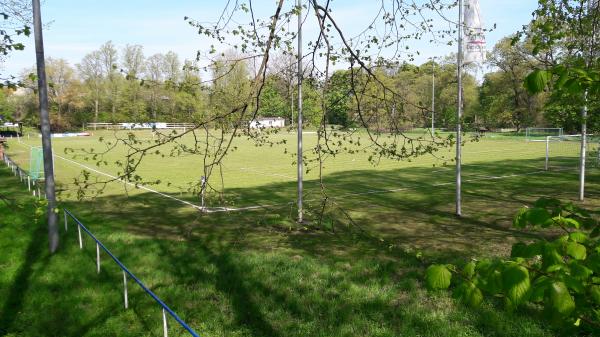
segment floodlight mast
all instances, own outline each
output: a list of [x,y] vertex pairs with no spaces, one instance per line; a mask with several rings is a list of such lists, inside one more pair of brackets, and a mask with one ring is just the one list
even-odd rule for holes
[[[588,89],[586,88],[584,92],[584,104],[582,108],[581,115],[582,119],[581,130],[581,136],[580,163],[580,170],[579,175],[580,175],[579,198],[580,201],[584,201],[585,195],[585,178],[587,143],[587,126],[588,104]],[[595,1],[589,0],[587,4],[587,15],[590,15],[592,11],[597,10],[598,3]],[[590,49],[586,60],[586,65],[589,69],[590,63],[594,56],[593,45],[591,42],[589,45]]]
[[304,211],[303,208],[303,162],[302,145],[303,115],[302,92],[303,74],[302,57],[302,7],[301,0],[297,0],[298,20],[298,49],[297,64],[298,72],[297,76],[298,80],[298,94],[297,113],[298,117],[297,128],[297,192],[298,222],[302,224]]
[[33,18],[34,34],[36,57],[38,82],[38,87],[40,111],[40,117],[42,140],[45,189],[45,193],[47,201],[47,215],[49,242],[49,249],[50,253],[54,253],[58,248],[59,240],[57,218],[55,211],[56,207],[55,184],[54,178],[53,157],[51,141],[51,133],[48,106],[48,86],[46,77],[41,15],[40,4],[40,0],[32,0]]
[[434,137],[435,133],[435,82],[435,61],[436,57],[433,57],[432,60],[432,101],[431,122],[431,129],[432,137]]
[[462,216],[461,201],[461,147],[462,137],[461,133],[462,115],[462,80],[463,58],[463,0],[459,0],[459,9],[458,32],[458,43],[457,66],[457,80],[458,84],[457,105],[457,115],[456,138],[456,216]]

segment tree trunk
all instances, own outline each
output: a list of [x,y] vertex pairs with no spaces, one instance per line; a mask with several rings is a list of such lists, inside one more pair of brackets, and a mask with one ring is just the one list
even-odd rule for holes
[[98,122],[99,108],[99,102],[98,98],[96,98],[94,103],[95,107],[94,114],[94,123],[96,123]]
[[152,100],[151,98],[152,103],[151,112],[153,120],[154,121],[156,121],[156,96],[153,92],[152,96]]
[[111,110],[111,117],[113,124],[115,121],[116,105],[115,106],[114,97],[113,95],[113,100]]

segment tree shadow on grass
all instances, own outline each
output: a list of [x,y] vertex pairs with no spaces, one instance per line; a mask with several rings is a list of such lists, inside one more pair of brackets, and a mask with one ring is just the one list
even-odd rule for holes
[[[353,222],[371,237],[395,246],[413,247],[436,251],[438,256],[463,256],[494,249],[493,245],[507,246],[516,240],[529,240],[547,233],[512,229],[512,216],[520,207],[530,204],[539,197],[547,196],[576,201],[578,182],[575,170],[543,172],[539,167],[540,159],[528,159],[465,165],[463,185],[463,216],[459,218],[454,215],[454,192],[452,168],[442,170],[430,167],[418,167],[384,171],[348,171],[325,176],[325,183],[330,189],[329,197],[334,201],[332,216],[340,228],[348,227],[349,221],[340,213],[335,212],[334,207],[343,208],[351,217]],[[128,197],[114,196],[97,199],[93,204],[79,203],[73,205],[81,218],[94,225],[106,226],[141,237],[184,240],[193,235],[218,237],[227,242],[237,242],[238,248],[268,248],[281,245],[321,257],[333,251],[361,257],[361,240],[356,240],[356,231],[352,232],[352,238],[344,237],[344,231],[333,235],[326,231],[306,231],[295,224],[288,206],[238,212],[203,214],[192,208],[150,193],[140,193]],[[295,194],[295,182],[272,184],[256,188],[231,189],[227,192],[246,197],[249,203],[270,204],[286,204]],[[588,200],[586,206],[595,207],[599,205],[600,175],[596,171],[588,176]],[[318,191],[308,190],[315,200],[308,198],[307,205],[311,211],[320,211],[320,203],[316,198]],[[398,190],[385,193],[386,189]]]
[[[513,240],[529,240],[545,233],[516,231],[509,226],[512,215],[519,207],[533,202],[537,197],[553,195],[561,199],[576,199],[577,174],[562,172],[528,174],[538,161],[516,161],[465,167],[464,216],[458,219],[453,213],[453,185],[439,185],[452,180],[452,173],[432,173],[433,168],[410,168],[378,172],[364,171],[342,172],[325,177],[338,206],[346,209],[364,233],[340,221],[334,233],[321,228],[305,229],[294,224],[288,209],[270,208],[252,212],[202,214],[191,208],[150,193],[100,198],[91,203],[67,203],[80,220],[143,280],[152,280],[149,285],[193,326],[220,325],[214,331],[238,331],[240,335],[259,336],[306,335],[306,329],[313,334],[345,335],[342,331],[359,327],[355,334],[375,334],[369,327],[374,324],[392,335],[423,334],[453,335],[458,328],[449,329],[443,318],[426,318],[428,310],[439,311],[435,304],[420,304],[432,300],[421,292],[420,281],[425,263],[416,257],[412,248],[428,250],[429,260],[453,261],[482,253],[503,254]],[[275,203],[293,198],[295,187],[294,183],[277,183],[257,188],[231,190],[253,202]],[[447,318],[465,329],[476,329],[483,334],[512,335],[501,329],[512,321],[500,311],[491,311],[500,317],[498,324],[483,324],[490,314],[460,308],[473,319]],[[71,335],[83,334],[94,326],[104,324],[117,304],[92,317]],[[597,205],[599,178],[592,174],[588,180],[591,199],[587,205]],[[405,187],[394,193],[372,193],[356,196],[343,194]],[[188,289],[203,289],[200,299]],[[516,176],[503,179],[487,179],[512,174]],[[116,282],[114,277],[97,282]],[[93,258],[86,257],[93,270]],[[20,305],[12,299],[11,306]],[[308,191],[317,196],[317,190]]]
[[[209,237],[201,241],[192,239],[190,242],[195,249],[200,254],[194,254],[190,248],[185,255],[173,255],[168,253],[164,255],[169,260],[171,265],[188,266],[188,270],[183,273],[189,275],[190,269],[194,270],[195,261],[186,257],[198,255],[202,255],[204,260],[216,268],[214,279],[214,284],[216,289],[231,305],[233,311],[235,324],[247,328],[251,331],[253,336],[281,336],[263,315],[260,303],[255,302],[256,297],[254,294],[262,288],[260,283],[246,277],[246,272],[240,263],[235,261],[235,257],[230,253],[226,247],[223,247],[220,239]],[[210,248],[211,244],[207,244],[204,240],[212,241],[220,248]],[[185,268],[176,268],[181,272]],[[198,275],[198,272],[192,272],[193,275]],[[165,253],[169,250],[163,249],[162,252]],[[180,274],[178,278],[184,276]]]
[[30,240],[24,253],[23,261],[18,269],[8,292],[8,296],[4,301],[0,315],[0,334],[2,330],[9,331],[16,317],[23,307],[24,297],[28,293],[30,285],[30,279],[34,270],[33,268],[34,264],[40,263],[40,259],[47,261],[48,257],[45,251],[47,244],[45,237],[46,232],[43,224],[34,224],[34,229],[30,234]]

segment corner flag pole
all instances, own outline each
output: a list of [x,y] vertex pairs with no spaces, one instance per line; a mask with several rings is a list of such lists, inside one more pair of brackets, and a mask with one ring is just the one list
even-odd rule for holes
[[462,79],[463,57],[463,0],[459,0],[459,10],[458,33],[458,43],[457,66],[457,73],[458,91],[457,102],[458,102],[457,111],[456,146],[456,216],[462,216],[461,201],[461,147],[462,137],[461,133],[462,115]]
[[302,140],[303,120],[302,89],[303,78],[302,53],[302,7],[301,0],[297,0],[298,14],[298,70],[297,79],[298,77],[298,100],[297,113],[298,117],[297,128],[297,189],[298,223],[303,222],[303,169]]

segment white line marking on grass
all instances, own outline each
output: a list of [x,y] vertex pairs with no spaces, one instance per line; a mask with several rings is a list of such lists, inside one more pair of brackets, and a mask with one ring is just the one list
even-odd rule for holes
[[287,175],[274,173],[270,173],[262,171],[252,168],[247,168],[243,167],[239,170],[245,171],[256,174],[266,176],[271,176],[283,178],[288,179],[296,179],[296,177],[291,176]]
[[[291,201],[286,203],[280,203],[268,205],[262,205],[234,208],[214,208],[209,211],[205,209],[205,212],[210,213],[228,212],[252,210],[285,206],[290,205],[295,203],[295,201]],[[404,187],[385,190],[372,190],[364,192],[350,193],[342,194],[334,197],[330,197],[330,199],[335,200],[348,197],[364,195],[376,194],[393,193],[403,191],[420,189],[422,187]],[[483,176],[480,178],[476,178],[463,180],[463,182],[472,182],[490,180],[503,179],[545,173],[549,171],[541,170],[531,172],[498,176]],[[451,182],[437,183],[430,186],[432,187],[448,186],[456,183],[452,181]],[[573,168],[567,168],[569,169],[556,170],[553,172],[560,171],[570,170]],[[308,199],[307,201],[317,201],[321,199]]]
[[[84,168],[96,173],[124,183],[137,188],[145,190],[182,203],[209,214],[214,213],[243,211],[277,207],[290,205],[295,203],[295,201],[266,205],[257,205],[244,207],[234,208],[225,207],[203,208],[187,201],[179,199],[164,193],[154,190],[142,185],[138,185],[125,181],[107,173],[95,169],[64,157],[54,154],[54,157],[58,158]],[[363,192],[341,194],[335,197],[329,199],[335,200],[348,197],[373,194],[392,193],[409,190],[414,190],[421,187],[403,187],[401,188],[382,190],[370,190]],[[476,178],[463,180],[463,182],[471,182],[487,180],[503,179],[521,176],[533,175],[541,173],[548,173],[544,170],[539,170],[531,172],[498,176],[480,176],[480,178]],[[431,185],[433,187],[445,186],[456,184],[453,180],[452,182],[438,183]],[[255,173],[265,175],[272,175],[284,177],[288,179],[294,177],[275,174],[269,174],[255,170]],[[554,171],[560,171],[571,170],[571,168],[560,169]],[[18,143],[18,145],[32,147],[31,145]],[[308,201],[316,201],[320,199],[309,199]],[[249,168],[242,168],[243,171],[245,169],[253,171]]]
[[[55,154],[53,152],[53,156],[93,172],[110,178],[115,180],[137,188],[151,192],[162,196],[179,202],[187,205],[197,209],[202,209],[202,207],[196,205],[190,202],[176,198],[170,195],[152,189],[140,184],[136,184],[129,182],[123,180],[107,173],[100,171],[88,166],[72,160]],[[31,145],[25,144],[27,146],[32,147]]]
[[182,203],[200,210],[202,208],[192,203],[172,196],[144,186],[145,185],[131,183],[112,175],[103,172],[69,159],[56,155],[54,156],[71,163],[77,165],[94,172],[108,177],[116,180],[117,181],[122,182],[133,187],[148,191],[162,196]]

